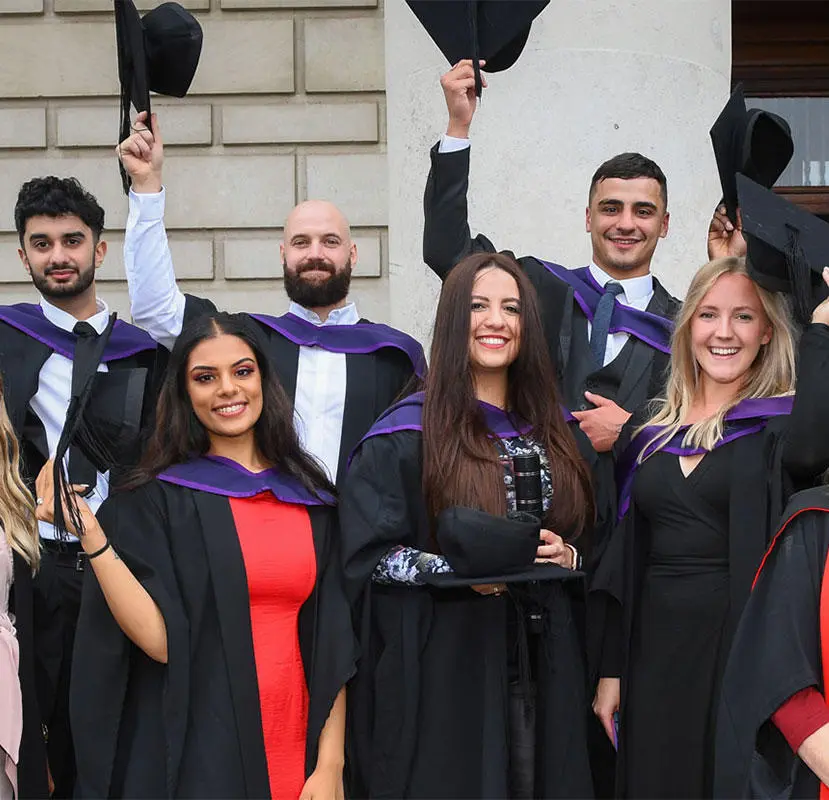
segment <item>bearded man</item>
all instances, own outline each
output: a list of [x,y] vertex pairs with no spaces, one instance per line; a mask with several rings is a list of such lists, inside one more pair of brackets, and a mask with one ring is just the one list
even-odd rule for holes
[[[32,488],[39,471],[54,457],[65,430],[83,428],[95,431],[100,436],[93,453],[73,435],[65,464],[71,484],[84,485],[86,502],[95,511],[109,494],[110,481],[137,460],[141,430],[152,410],[153,376],[161,373],[164,356],[146,333],[117,319],[97,293],[95,275],[104,262],[108,246],[102,238],[105,213],[97,201],[75,178],[48,177],[31,179],[20,188],[15,208],[15,222],[20,246],[17,253],[40,296],[40,302],[0,306],[0,368],[5,406],[20,444],[22,476]],[[55,797],[73,797],[75,769],[68,710],[71,658],[86,558],[77,538],[50,523],[38,522],[42,553],[40,567],[33,584],[30,575],[15,575],[15,612],[22,621],[32,619],[33,638],[20,639],[21,689],[29,720],[24,722],[24,738],[46,737]],[[66,421],[72,403],[74,423]],[[36,707],[38,720],[30,715]]]
[[[348,300],[352,268],[358,260],[347,219],[335,205],[321,200],[308,200],[295,207],[287,217],[280,249],[285,289],[291,301],[288,312],[279,317],[255,313],[248,315],[267,337],[267,351],[286,391],[293,402],[296,427],[304,446],[326,469],[333,482],[341,482],[349,454],[375,420],[396,399],[415,373],[422,374],[426,364],[420,344],[402,331],[361,319],[354,303]],[[160,344],[170,350],[184,325],[197,315],[216,308],[210,300],[183,294],[178,288],[163,221],[165,194],[162,181],[163,144],[156,114],[149,127],[143,112],[133,125],[133,133],[118,146],[118,155],[133,184],[129,194],[130,212],[123,246],[133,319]]]

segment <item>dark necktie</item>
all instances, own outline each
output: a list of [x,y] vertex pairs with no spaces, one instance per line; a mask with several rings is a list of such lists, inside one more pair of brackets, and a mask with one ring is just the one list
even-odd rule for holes
[[[97,342],[98,334],[91,324],[85,321],[78,321],[72,330],[77,336],[73,360],[72,381],[72,397],[77,395],[82,391],[84,381],[97,370],[98,363]],[[79,447],[70,445],[69,452],[69,474],[70,482],[74,484],[87,484],[91,492],[97,484],[97,471],[94,466]]]
[[590,339],[590,347],[594,360],[599,367],[603,367],[609,332],[610,324],[616,296],[624,291],[623,287],[619,282],[611,281],[605,285],[603,293],[597,305],[592,323],[592,327]]

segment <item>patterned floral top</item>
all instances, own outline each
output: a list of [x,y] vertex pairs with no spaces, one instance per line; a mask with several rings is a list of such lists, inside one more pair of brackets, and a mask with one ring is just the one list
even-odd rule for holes
[[[452,573],[452,568],[443,556],[410,547],[400,545],[392,548],[385,554],[376,567],[372,576],[372,581],[383,584],[424,585],[423,574]],[[538,454],[541,465],[542,500],[544,512],[548,510],[552,501],[552,488],[548,457],[542,446],[529,436],[519,436],[512,438],[495,440],[500,452],[499,457],[503,468],[506,497],[506,506],[508,511],[516,511],[515,480],[512,458],[516,456]]]

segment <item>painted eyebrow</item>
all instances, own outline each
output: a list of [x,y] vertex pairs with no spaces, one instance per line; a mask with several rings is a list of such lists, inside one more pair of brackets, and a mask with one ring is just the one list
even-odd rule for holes
[[[195,365],[189,369],[192,372],[198,370],[214,370],[217,368],[215,366],[207,365]],[[231,367],[236,367],[246,362],[255,363],[253,358],[247,357],[243,357],[232,364]]]

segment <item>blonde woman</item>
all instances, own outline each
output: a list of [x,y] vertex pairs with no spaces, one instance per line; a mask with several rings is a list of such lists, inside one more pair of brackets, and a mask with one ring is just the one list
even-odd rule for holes
[[34,689],[32,576],[39,566],[40,556],[34,501],[21,478],[18,466],[19,450],[2,398],[2,381],[0,381],[0,653],[0,799],[48,797],[46,755],[37,700]]
[[593,582],[593,597],[606,612],[599,686],[593,708],[611,738],[618,737],[618,789],[621,797],[700,798],[712,796],[714,728],[720,681],[732,636],[757,568],[787,498],[794,488],[810,485],[829,464],[829,418],[824,408],[829,391],[829,300],[818,306],[800,344],[798,392],[794,395],[796,357],[784,299],[759,287],[748,275],[744,259],[727,258],[710,261],[694,276],[675,328],[666,397],[649,408],[650,416],[636,427],[619,464],[620,522]]

